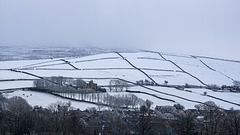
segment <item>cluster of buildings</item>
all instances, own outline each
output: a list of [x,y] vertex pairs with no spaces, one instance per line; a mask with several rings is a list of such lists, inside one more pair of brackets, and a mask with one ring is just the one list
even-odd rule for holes
[[236,86],[228,86],[224,85],[220,88],[223,90],[225,90],[233,92],[240,92],[240,87]]
[[[68,77],[58,76],[54,76],[50,77],[47,77],[43,79],[48,80],[52,83],[58,84],[60,86],[69,86],[76,89],[76,90],[89,89],[96,91],[106,92],[106,89],[104,89],[100,87],[95,83],[94,83],[92,79],[91,81],[87,82],[81,79],[77,78]],[[43,83],[42,84],[42,85],[46,85],[47,82]]]
[[154,86],[156,84],[152,81],[150,81],[146,79],[144,80],[142,80],[136,81],[137,86],[138,85],[145,85]]

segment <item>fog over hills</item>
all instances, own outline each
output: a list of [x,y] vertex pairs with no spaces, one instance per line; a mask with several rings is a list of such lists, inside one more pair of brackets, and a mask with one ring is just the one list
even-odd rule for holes
[[0,0],[0,46],[26,46],[30,47],[49,46],[76,47],[93,46],[101,48],[137,48],[162,52],[175,53],[180,53],[192,55],[199,55],[239,60],[240,56],[239,50],[240,36],[240,15],[239,0],[206,0],[196,1],[186,0],[182,1],[176,0],[171,1],[161,0],[152,0],[148,1],[144,0],[100,0],[92,0],[88,1],[84,0],[73,0],[70,2],[63,0],[20,0]]
[[48,46],[37,47],[33,46],[34,47],[26,46],[0,46],[0,61],[13,60],[31,60],[46,59],[55,58],[74,57],[80,57],[90,55],[98,54],[102,53],[117,52],[115,51],[124,52],[136,51],[140,49],[119,49],[121,48],[115,49],[108,48],[90,47],[66,47],[52,46],[48,47]]

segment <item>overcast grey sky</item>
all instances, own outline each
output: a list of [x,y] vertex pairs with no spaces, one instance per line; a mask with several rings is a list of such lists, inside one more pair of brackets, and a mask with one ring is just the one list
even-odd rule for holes
[[230,58],[240,60],[240,0],[0,0],[0,46],[17,46],[21,45],[34,46],[87,46],[110,47],[127,47],[145,49],[176,53],[201,55],[205,55],[217,57]]

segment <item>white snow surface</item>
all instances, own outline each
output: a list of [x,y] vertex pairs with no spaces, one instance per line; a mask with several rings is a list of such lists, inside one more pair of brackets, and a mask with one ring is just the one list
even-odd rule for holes
[[192,91],[193,93],[197,93],[203,95],[204,92],[207,92],[207,95],[213,96],[221,99],[226,100],[231,102],[236,103],[240,105],[240,93],[236,93],[227,91],[219,92],[215,92],[211,90],[207,89],[186,89]]
[[128,63],[121,59],[105,59],[101,60],[89,61],[81,62],[71,63],[71,64],[80,69],[89,68],[132,68]]
[[[135,95],[139,98],[143,99],[145,102],[147,99],[153,102],[153,105],[152,106],[154,110],[154,107],[159,106],[167,106],[165,105],[173,106],[175,103],[176,105],[176,103],[164,100],[161,100],[157,98],[153,97],[152,96],[140,93],[134,93],[134,95]],[[108,94],[113,95],[125,95],[130,94],[132,93],[124,92],[112,92]]]
[[0,80],[16,79],[39,79],[35,77],[30,75],[20,73],[16,72],[14,72],[7,70],[0,70]]
[[160,56],[160,55],[156,53],[142,52],[137,52],[133,53],[121,53],[121,56],[122,54],[125,58],[130,59],[144,58],[148,58],[159,59],[163,60]]
[[33,81],[2,81],[4,82],[0,82],[0,92],[2,90],[11,89],[22,88],[26,88],[33,87]]
[[146,59],[130,59],[132,58],[128,59],[132,64],[139,68],[157,69],[166,70],[179,70],[178,68],[171,63],[167,61],[162,60]]
[[165,81],[168,81],[168,85],[185,85],[186,83],[191,84],[197,85],[198,86],[202,86],[202,85],[199,81],[194,78],[193,78],[187,74],[186,74],[182,72],[177,72],[161,71],[146,70],[142,70],[146,73],[152,78],[159,84],[164,84]]
[[235,80],[240,80],[240,62],[236,62],[226,61],[213,59],[201,58],[200,59],[207,64],[212,68],[217,71],[222,73],[230,77]]
[[[25,72],[33,74],[37,76],[43,77],[60,76],[77,78],[81,78],[87,81],[92,80],[99,85],[108,85],[110,80],[115,78],[119,78],[134,82],[145,79],[150,80],[145,74],[136,69],[123,59],[116,53],[108,53],[104,54],[95,55],[78,58],[61,58],[71,63],[69,64],[59,59],[32,60],[12,61],[0,61],[0,90],[22,88],[33,86],[33,80],[26,80],[29,79],[37,79],[37,77],[24,73]],[[219,86],[226,85],[232,85],[233,80],[231,78],[235,80],[240,80],[240,63],[202,58],[197,59],[190,56],[181,56],[164,54],[163,56],[168,60],[172,61],[182,68],[185,71],[200,79],[200,80],[206,84],[215,84]],[[125,58],[131,62],[136,67],[141,69],[159,84],[163,84],[165,80],[168,81],[168,85],[184,85],[187,83],[191,85],[203,86],[203,84],[195,78],[186,73],[182,72],[180,68],[168,61],[165,61],[158,53],[142,52],[135,53],[120,53]],[[227,109],[231,108],[240,109],[240,106],[229,103],[216,99],[207,96],[203,96],[203,92],[207,90],[207,94],[233,103],[240,104],[240,93],[220,92],[214,92],[207,89],[187,89],[192,91],[192,93],[171,88],[160,87],[154,86],[155,92],[141,87],[131,87],[130,90],[148,92],[160,97],[170,99],[185,106],[185,108],[193,108],[199,102],[213,101],[222,108]],[[176,103],[159,99],[155,97],[140,93],[134,95],[136,95],[144,100],[148,99],[153,101],[155,105],[172,105]],[[39,93],[39,97],[33,98],[32,100],[28,100],[30,104],[34,105],[41,104],[45,104],[42,106],[47,106],[50,102],[48,101],[49,95]],[[24,91],[17,91],[12,93],[12,96],[22,95]],[[201,60],[206,63],[210,67],[216,70],[215,72],[209,68],[200,61]],[[8,69],[15,69],[22,72],[15,72]],[[77,70],[70,65],[71,64],[79,69]],[[178,97],[171,96],[166,94],[177,95]],[[54,102],[62,99],[60,98],[56,100],[54,97]],[[184,99],[192,100],[197,102],[192,102]],[[164,92],[168,94],[158,93],[160,92]],[[19,79],[27,79],[25,80],[17,80]],[[178,98],[180,97],[184,98],[185,99]],[[41,100],[37,98],[42,98]]]
[[[121,69],[116,70],[61,70],[63,71],[55,70],[25,70],[28,72],[34,74],[36,74],[43,77],[60,76],[68,77],[81,78],[90,78],[90,80],[94,80],[94,78],[117,78],[125,79],[129,81],[136,82],[137,80],[144,79],[142,80],[147,79],[147,77],[139,71],[134,69],[127,70],[123,69]],[[98,84],[101,85],[108,85],[109,83],[109,79],[107,79],[105,82],[103,81],[102,80],[103,84]]]
[[52,62],[54,60],[48,59],[44,59],[42,60],[29,60],[13,61],[0,61],[0,69],[9,69],[18,68],[22,68],[22,67],[38,63],[40,63],[44,62],[44,63],[48,62]]
[[81,57],[80,58],[76,58],[68,59],[69,62],[74,62],[72,63],[77,62],[86,61],[99,59],[112,58],[120,58],[120,56],[115,53],[105,53],[103,54],[93,55]]
[[97,107],[96,105],[88,103],[81,102],[65,99],[58,97],[55,96],[50,94],[44,93],[33,91],[25,91],[20,90],[9,93],[4,93],[3,95],[8,98],[10,98],[16,96],[22,97],[24,99],[32,106],[43,106],[41,107],[46,108],[51,104],[53,104],[59,102],[59,101],[64,102],[66,103],[71,102],[71,106],[75,109],[85,110],[90,107]]
[[210,69],[199,61],[200,60],[190,57],[182,57],[176,56],[164,55],[165,58],[172,61],[182,68],[185,71],[193,75],[198,78],[203,82],[208,85],[211,84],[215,84],[220,86],[225,85],[232,85],[232,80],[223,75],[218,72],[214,71]]
[[[196,104],[200,104],[197,102],[201,102],[203,103],[208,101],[212,101],[216,103],[215,104],[224,109],[229,109],[232,107],[235,109],[240,109],[240,106],[232,104],[219,100],[196,93],[189,92],[181,90],[177,90],[173,88],[156,87],[155,86],[151,87],[148,87],[156,90],[156,92],[151,90],[139,87],[134,87],[129,90],[137,91],[146,92],[153,94],[162,98],[170,99],[175,101],[176,103],[174,104],[178,103],[182,105],[187,109],[193,109]],[[224,93],[218,92],[218,96],[220,97],[220,96],[224,97],[224,95],[226,99],[233,98],[232,95],[227,95]],[[162,100],[160,99],[154,100],[154,105],[162,105]],[[234,101],[238,100],[240,99],[239,96],[240,95],[238,92],[238,96],[236,95],[235,99],[231,100]],[[195,102],[189,101],[188,100],[198,101],[196,102]],[[185,99],[189,99],[187,100],[183,100]],[[171,96],[172,95],[176,95],[174,96]],[[150,100],[153,99],[152,97]],[[172,94],[171,95],[167,95],[170,94]],[[178,98],[180,97],[183,97],[181,98]],[[158,93],[161,92],[163,93]],[[166,94],[161,94],[164,93]],[[179,96],[177,97],[174,97],[177,96]],[[165,100],[164,102],[166,102]],[[238,103],[239,105],[239,102]]]

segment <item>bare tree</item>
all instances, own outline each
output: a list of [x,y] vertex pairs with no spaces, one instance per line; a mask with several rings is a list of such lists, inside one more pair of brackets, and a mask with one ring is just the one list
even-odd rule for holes
[[124,87],[126,90],[129,88],[129,84],[128,83],[121,80],[110,80],[109,84],[109,88],[111,92],[114,88],[116,92],[117,91],[119,91],[117,90],[123,91]]
[[199,111],[202,116],[204,116],[204,120],[200,125],[202,124],[204,127],[204,134],[215,135],[221,134],[223,132],[223,128],[225,123],[224,119],[223,119],[226,114],[225,114],[223,110],[222,110],[212,101],[208,101],[204,103],[206,104],[201,104],[195,105],[195,108]]
[[81,79],[77,79],[76,82],[77,87],[83,89],[87,87],[87,83],[83,80]]
[[234,110],[232,109],[228,112],[228,116],[226,118],[226,129],[227,133],[231,134],[232,135],[239,135],[240,133],[240,111],[238,110]]
[[19,97],[13,97],[8,100],[8,107],[7,105],[8,110],[7,112],[9,117],[7,118],[10,118],[6,121],[8,121],[8,127],[11,133],[16,134],[20,134],[29,133],[29,130],[33,127],[30,110],[31,108],[31,107],[23,98]]
[[50,127],[51,125],[53,130],[54,128],[54,132],[57,133],[62,133],[63,135],[67,134],[67,125],[66,121],[68,116],[68,112],[70,108],[71,104],[72,103],[68,102],[70,103],[59,102],[49,105],[48,109],[52,112],[49,116],[50,120]]
[[188,110],[186,111],[181,111],[178,116],[177,125],[179,132],[182,135],[196,135],[198,134],[196,130],[196,123],[194,119],[196,118],[196,115],[190,111]]
[[168,83],[167,79],[166,81],[165,79],[164,84],[167,85]]
[[152,111],[151,112],[150,108],[152,104],[153,103],[149,100],[146,100],[145,105],[141,106],[140,108],[140,112],[137,123],[136,124],[137,127],[136,127],[139,133],[139,134],[144,135],[148,134],[151,129],[152,129],[154,125],[153,124],[153,118],[151,117]]
[[235,81],[237,80],[233,81],[233,85],[237,87],[240,87],[240,81]]

